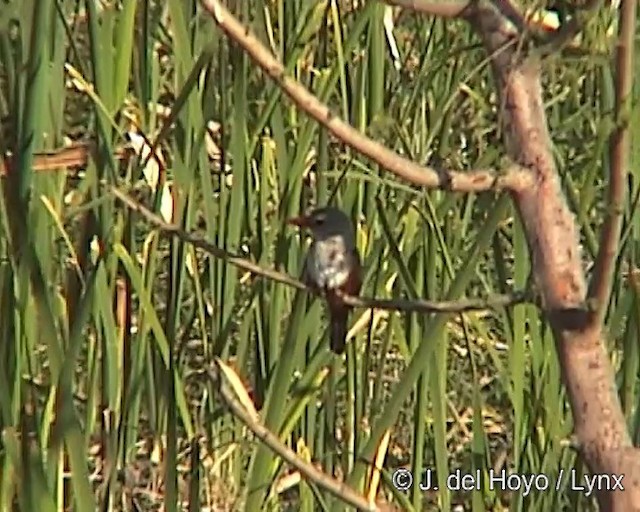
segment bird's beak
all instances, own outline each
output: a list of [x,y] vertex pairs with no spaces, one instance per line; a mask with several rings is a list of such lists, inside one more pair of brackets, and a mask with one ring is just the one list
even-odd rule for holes
[[310,217],[306,216],[302,215],[304,216],[293,217],[286,220],[287,224],[294,225],[302,228],[306,228],[310,226]]

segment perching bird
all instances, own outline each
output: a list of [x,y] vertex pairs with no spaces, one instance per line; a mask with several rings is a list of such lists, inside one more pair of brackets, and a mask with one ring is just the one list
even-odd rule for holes
[[306,259],[303,274],[303,278],[307,285],[324,292],[330,313],[330,346],[333,352],[340,354],[344,352],[347,330],[347,324],[350,307],[345,304],[338,290],[347,295],[358,295],[361,285],[361,266],[356,246],[354,227],[349,218],[339,209],[332,207],[325,207],[313,211],[307,215],[289,219],[288,223],[309,229],[312,235],[313,241]]

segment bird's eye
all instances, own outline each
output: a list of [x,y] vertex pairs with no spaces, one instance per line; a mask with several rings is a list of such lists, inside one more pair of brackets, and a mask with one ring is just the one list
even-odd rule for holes
[[319,226],[323,225],[325,221],[325,217],[323,216],[317,216],[315,219],[315,223],[318,227]]

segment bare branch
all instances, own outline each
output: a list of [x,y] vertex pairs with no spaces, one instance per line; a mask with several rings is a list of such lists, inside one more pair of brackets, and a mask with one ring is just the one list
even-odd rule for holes
[[[33,160],[33,171],[47,171],[57,169],[64,167],[72,167],[77,168],[86,166],[92,153],[95,148],[93,144],[88,142],[79,142],[66,147],[51,151],[35,153]],[[0,177],[4,177],[11,171],[13,164],[13,157],[9,155],[0,160]],[[131,148],[124,147],[116,150],[115,159],[124,159],[133,154]]]
[[434,313],[456,313],[488,310],[502,308],[524,303],[534,302],[533,297],[529,297],[526,293],[516,293],[511,294],[495,295],[482,299],[461,299],[453,301],[445,301],[389,299],[383,299],[347,296],[343,296],[345,303],[356,308],[361,308],[389,310],[411,312]]
[[[481,37],[490,57],[501,97],[505,139],[509,154],[516,162],[532,169],[536,176],[535,186],[512,195],[520,212],[532,255],[533,273],[538,283],[544,309],[554,332],[565,383],[572,409],[575,431],[580,442],[581,452],[593,474],[625,474],[624,491],[601,491],[598,495],[601,510],[638,510],[640,494],[639,450],[633,448],[622,412],[607,350],[600,315],[579,314],[586,297],[586,288],[575,218],[567,206],[553,158],[543,103],[539,62],[534,59],[525,60],[508,44],[520,36],[490,3],[482,2],[469,19]],[[496,51],[509,46],[509,51]]]
[[284,67],[258,39],[244,26],[217,0],[202,0],[203,5],[223,31],[244,50],[282,89],[295,103],[298,107],[315,119],[340,140],[398,176],[416,185],[432,188],[440,188],[453,191],[476,192],[504,189],[514,191],[519,191],[532,186],[532,177],[528,170],[517,165],[497,172],[490,169],[484,169],[461,172],[449,170],[441,170],[421,165],[398,154],[363,134],[333,114],[328,107],[319,100],[303,86],[295,80],[285,75]]
[[517,49],[511,42],[519,37],[513,26],[503,19],[498,11],[488,7],[477,11],[471,22],[481,35],[490,57],[501,95],[501,117],[506,138],[505,143],[510,157],[520,164],[531,169],[536,176],[535,185],[513,195],[520,210],[532,252],[532,260],[538,283],[544,292],[545,307],[550,309],[575,308],[585,303],[586,285],[583,273],[578,231],[574,216],[566,204],[551,151],[551,139],[548,131],[542,96],[539,61],[534,60],[522,61]]
[[596,299],[599,319],[603,320],[608,306],[616,263],[626,189],[626,172],[628,167],[630,138],[629,121],[631,106],[633,79],[634,35],[635,31],[637,0],[624,0],[621,5],[619,16],[619,34],[616,58],[616,70],[617,74],[615,104],[616,129],[612,133],[610,140],[609,164],[610,170],[608,194],[608,207],[604,224],[602,229],[599,252],[595,264],[590,296]]
[[216,359],[215,364],[206,371],[214,384],[219,396],[235,417],[239,419],[267,446],[281,458],[296,469],[308,480],[359,510],[363,510],[375,512],[381,510],[375,503],[370,503],[366,498],[349,487],[344,483],[336,480],[325,473],[317,469],[311,464],[301,459],[292,449],[287,446],[273,433],[247,410],[241,404],[230,387],[225,381],[223,373],[220,368],[221,361]]
[[222,259],[235,266],[252,274],[260,276],[300,289],[310,290],[304,283],[286,274],[270,269],[263,268],[247,259],[232,254],[210,243],[200,235],[184,231],[179,225],[165,222],[162,218],[114,186],[106,185],[112,195],[133,211],[137,212],[163,233],[174,235],[184,241],[202,249],[216,258]]
[[[464,0],[447,1],[435,0],[385,0],[385,3],[408,9],[425,14],[446,18],[464,18],[469,12],[475,8],[476,1]],[[524,31],[527,26],[527,22],[522,14],[516,6],[509,0],[494,0],[495,7],[499,10],[504,17],[509,20],[516,26],[519,31]]]
[[439,0],[385,0],[385,3],[414,11],[446,18],[456,18],[461,16],[463,12],[468,6],[470,2],[467,0],[460,0],[443,2]]
[[[213,256],[224,260],[233,265],[254,275],[259,276],[316,294],[316,290],[307,286],[302,282],[284,273],[271,269],[264,268],[246,259],[234,255],[208,242],[200,235],[186,232],[177,225],[168,223],[145,207],[115,187],[108,185],[111,194],[132,210],[140,214],[146,219],[157,229],[167,234],[175,235],[182,240],[202,249]],[[400,299],[382,299],[350,296],[344,295],[343,298],[346,303],[357,308],[393,310],[398,311],[410,311],[424,313],[458,313],[501,308],[532,301],[524,292],[504,295],[493,295],[489,297],[480,299],[464,299],[453,301],[408,300]]]
[[[285,77],[283,68],[255,38],[217,0],[201,0],[221,28],[253,58],[303,110],[316,119],[337,137],[400,177],[419,185],[461,191],[487,190],[484,186],[509,190],[520,213],[531,252],[533,273],[539,286],[543,307],[553,329],[581,452],[593,474],[625,475],[624,490],[600,491],[598,495],[601,510],[640,510],[640,450],[634,449],[622,413],[610,361],[605,346],[601,316],[593,314],[585,307],[587,291],[575,217],[567,206],[551,150],[552,146],[543,103],[539,60],[534,57],[526,58],[520,43],[525,34],[521,25],[514,22],[505,6],[511,6],[509,0],[474,1],[457,14],[469,21],[481,37],[490,59],[501,98],[501,117],[508,155],[519,166],[502,175],[482,174],[481,185],[469,179],[469,173],[437,172],[409,161],[367,138],[332,115],[327,108],[292,79]],[[410,5],[424,4],[416,0]]]

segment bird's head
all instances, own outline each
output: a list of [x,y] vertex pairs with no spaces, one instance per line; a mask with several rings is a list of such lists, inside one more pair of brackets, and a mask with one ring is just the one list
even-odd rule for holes
[[325,207],[316,209],[305,215],[288,219],[287,223],[310,230],[312,235],[315,240],[323,240],[337,236],[341,236],[349,243],[355,243],[355,237],[353,225],[348,216],[342,211],[334,207]]

